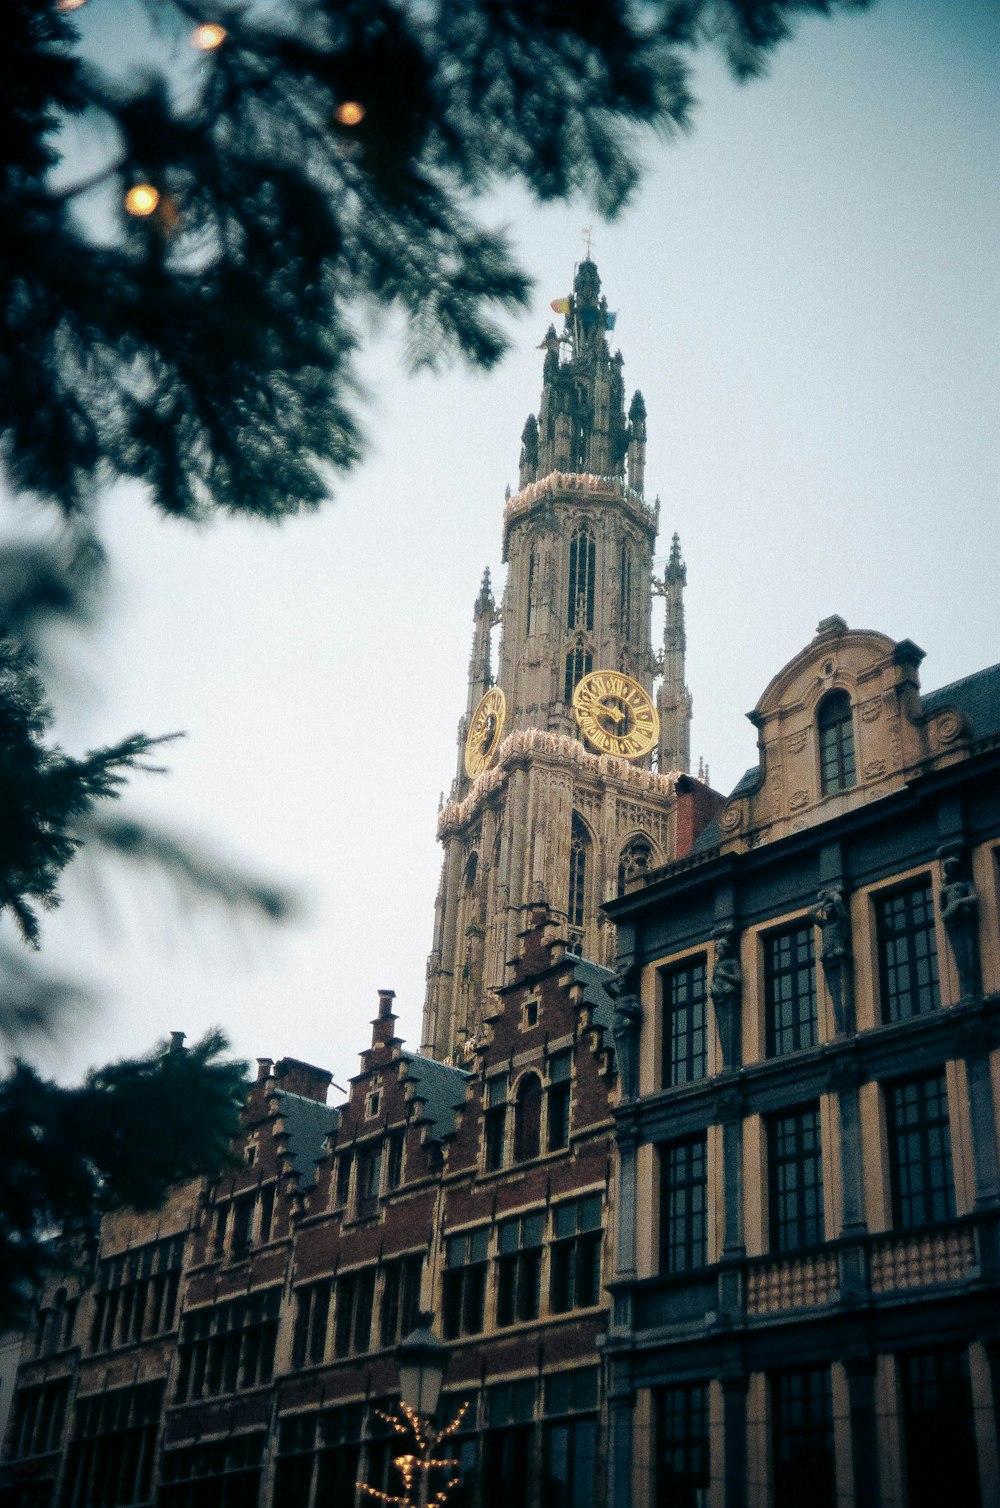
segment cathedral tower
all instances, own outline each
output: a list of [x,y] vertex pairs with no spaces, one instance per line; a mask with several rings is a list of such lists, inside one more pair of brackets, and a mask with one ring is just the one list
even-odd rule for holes
[[[596,266],[589,257],[578,266],[572,297],[557,302],[565,321],[561,335],[551,325],[545,337],[541,404],[523,429],[518,492],[505,501],[501,550],[508,572],[498,613],[487,571],[475,607],[467,708],[459,728],[459,769],[450,798],[439,815],[438,835],[445,852],[428,973],[422,1047],[436,1058],[452,1057],[482,1037],[529,902],[541,900],[563,915],[570,943],[589,959],[609,965],[614,959],[614,930],[599,909],[637,873],[677,857],[677,801],[688,779],[690,699],[684,684],[683,565],[676,535],[663,582],[653,582],[652,568],[660,505],[644,497],[646,410],[637,391],[626,412],[621,354],[609,352],[608,335],[613,325]],[[668,605],[663,655],[654,656],[651,640],[651,601],[654,584]],[[496,676],[491,663],[491,632],[499,620],[501,635]]]

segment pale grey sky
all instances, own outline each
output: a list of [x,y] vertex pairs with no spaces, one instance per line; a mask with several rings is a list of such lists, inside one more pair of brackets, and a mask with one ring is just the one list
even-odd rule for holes
[[645,148],[650,173],[633,207],[610,227],[581,205],[541,211],[513,192],[483,206],[484,219],[507,221],[537,285],[533,311],[510,324],[515,350],[496,374],[405,378],[392,324],[368,339],[370,459],[322,513],[275,528],[223,521],[199,531],[157,519],[137,494],[119,494],[105,510],[116,575],[115,610],[87,671],[100,696],[64,713],[61,735],[75,747],[140,729],[189,733],[169,754],[170,778],[138,782],[130,803],[302,887],[310,913],[282,934],[233,936],[210,917],[184,914],[164,886],[103,876],[96,901],[84,865],[67,881],[64,911],[45,922],[50,957],[91,980],[106,1002],[44,1054],[46,1065],[68,1076],[107,1056],[141,1049],[168,1031],[224,1023],[241,1054],[306,1057],[346,1082],[368,1040],[378,987],[395,988],[402,1036],[416,1046],[439,862],[434,840],[437,800],[453,776],[475,597],[485,564],[497,582],[504,485],[515,485],[521,424],[537,402],[549,301],[568,290],[588,222],[629,386],[643,389],[649,413],[648,489],[662,498],[660,556],[679,530],[687,565],[688,681],[694,696],[693,748],[725,791],[755,758],[753,731],[743,715],[826,614],[916,640],[927,652],[923,685],[934,688],[1000,658],[997,603],[1000,349],[1000,7],[995,0],[881,0],[867,15],[802,25],[765,80],[740,89],[707,61],[698,74],[701,103],[691,137]]

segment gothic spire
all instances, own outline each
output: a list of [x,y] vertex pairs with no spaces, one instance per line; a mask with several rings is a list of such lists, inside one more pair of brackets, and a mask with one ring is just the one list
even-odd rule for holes
[[664,577],[665,615],[663,654],[663,678],[658,697],[660,724],[660,771],[678,770],[688,774],[690,762],[690,727],[692,699],[685,683],[685,663],[686,641],[683,594],[686,583],[686,566],[682,557],[679,536],[674,533]]

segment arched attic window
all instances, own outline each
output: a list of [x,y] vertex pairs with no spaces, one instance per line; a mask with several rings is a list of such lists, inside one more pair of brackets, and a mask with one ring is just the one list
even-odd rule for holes
[[829,693],[820,704],[817,718],[822,794],[826,795],[852,788],[856,783],[856,766],[852,709],[849,694],[841,689]]
[[540,1079],[533,1073],[526,1073],[522,1078],[518,1087],[514,1115],[514,1158],[519,1162],[537,1158],[540,1150],[542,1087]]
[[595,582],[596,568],[596,544],[587,524],[582,523],[570,540],[569,567],[568,605],[567,623],[570,630],[580,627],[592,630],[594,625]]
[[586,918],[587,872],[590,843],[589,834],[581,818],[574,813],[572,821],[570,852],[569,888],[567,907],[568,924],[572,932],[576,934],[576,940],[581,941]]

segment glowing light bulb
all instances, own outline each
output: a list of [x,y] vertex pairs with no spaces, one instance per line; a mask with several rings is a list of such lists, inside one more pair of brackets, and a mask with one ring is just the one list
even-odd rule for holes
[[365,117],[366,111],[364,106],[358,101],[346,101],[335,109],[334,118],[339,124],[350,127],[358,125]]
[[139,217],[146,217],[153,213],[159,204],[160,198],[159,192],[149,183],[140,183],[132,187],[125,196],[125,207],[129,214]]
[[69,12],[81,7],[85,2],[85,0],[57,0],[56,9],[62,12]]
[[220,46],[228,34],[223,26],[212,23],[205,23],[197,27],[192,34],[191,39],[192,45],[201,50],[210,51]]

